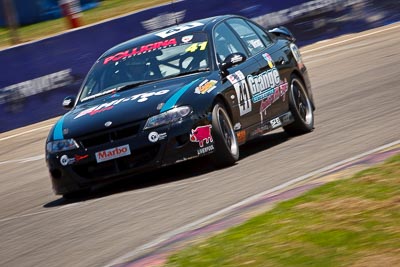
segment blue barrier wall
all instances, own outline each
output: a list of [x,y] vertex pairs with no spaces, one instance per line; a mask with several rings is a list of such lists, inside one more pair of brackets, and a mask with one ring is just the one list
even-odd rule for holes
[[69,95],[74,95],[78,92],[81,82],[95,60],[107,49],[121,42],[153,30],[180,22],[185,22],[204,17],[225,14],[237,14],[252,18],[266,28],[281,25],[289,27],[297,38],[300,45],[345,33],[364,30],[370,28],[385,25],[399,20],[400,8],[396,0],[377,1],[347,0],[292,0],[288,1],[274,0],[269,0],[267,5],[263,0],[237,0],[225,1],[187,0],[146,10],[127,16],[93,26],[72,31],[50,38],[0,51],[0,110],[0,132],[6,131],[53,117],[65,113],[61,106],[63,98]]

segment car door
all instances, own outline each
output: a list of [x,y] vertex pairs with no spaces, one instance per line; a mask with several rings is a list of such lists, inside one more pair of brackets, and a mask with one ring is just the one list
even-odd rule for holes
[[255,121],[257,116],[258,121],[261,125],[269,121],[287,111],[288,107],[286,96],[287,92],[287,79],[285,75],[281,75],[283,70],[281,64],[285,56],[275,43],[274,40],[269,37],[267,33],[251,22],[241,18],[234,18],[227,20],[227,23],[240,39],[244,45],[251,57],[257,61],[258,65],[258,71],[252,75],[247,75],[246,80],[252,96],[251,98],[254,109],[252,121]]
[[226,91],[231,95],[226,99],[235,99],[233,106],[235,115],[237,114],[241,128],[246,128],[251,125],[258,123],[259,119],[253,115],[256,109],[252,103],[250,90],[245,78],[250,75],[251,76],[257,75],[259,71],[259,64],[255,58],[250,56],[247,49],[243,45],[231,28],[224,22],[215,27],[213,34],[215,53],[217,64],[221,64],[227,57],[233,53],[243,53],[247,58],[247,60],[229,69],[227,74],[223,77],[223,81],[230,89]]

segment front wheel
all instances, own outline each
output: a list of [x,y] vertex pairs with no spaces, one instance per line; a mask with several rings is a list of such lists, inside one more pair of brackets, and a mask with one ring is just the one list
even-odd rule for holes
[[217,167],[226,167],[234,164],[239,158],[239,147],[237,139],[230,119],[223,105],[219,103],[214,105],[212,113],[212,127],[214,138],[215,153],[212,156],[212,160]]
[[297,76],[292,76],[291,82],[289,90],[289,104],[290,110],[294,118],[294,122],[284,127],[285,132],[290,135],[299,135],[311,132],[314,128],[314,120],[313,107],[303,83]]

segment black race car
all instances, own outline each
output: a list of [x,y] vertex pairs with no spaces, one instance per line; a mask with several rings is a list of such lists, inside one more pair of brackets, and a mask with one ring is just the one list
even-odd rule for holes
[[209,18],[174,26],[127,41],[108,50],[97,60],[85,79],[77,97],[67,97],[63,103],[64,108],[71,109],[56,123],[49,133],[46,148],[46,159],[55,193],[70,197],[97,184],[201,156],[208,156],[216,166],[230,166],[239,159],[239,146],[247,141],[282,126],[289,135],[297,135],[313,131],[314,119],[313,114],[314,104],[307,71],[292,35],[286,28],[281,27],[266,31],[255,23],[243,17],[229,15]]

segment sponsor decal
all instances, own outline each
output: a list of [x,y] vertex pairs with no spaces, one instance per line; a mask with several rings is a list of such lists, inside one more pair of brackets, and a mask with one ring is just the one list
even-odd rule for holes
[[107,111],[112,109],[117,105],[121,103],[133,101],[136,101],[140,103],[143,102],[147,101],[149,97],[162,95],[166,94],[170,91],[168,90],[160,90],[162,91],[150,92],[135,95],[130,97],[121,98],[116,100],[91,107],[82,111],[76,116],[73,118],[75,119],[79,118],[83,116],[88,115],[92,116],[99,113]]
[[280,85],[280,76],[278,71],[275,67],[267,71],[265,71],[258,75],[254,76],[248,74],[247,78],[252,96],[252,102],[255,103],[261,101],[269,96],[274,93],[274,88]]
[[265,53],[262,55],[265,60],[267,61],[268,65],[271,69],[275,67],[274,61],[273,60],[271,56],[269,55],[271,54]]
[[241,144],[246,142],[246,131],[244,130],[242,130],[236,133],[236,134],[238,142],[239,143]]
[[159,139],[159,134],[156,132],[151,132],[148,136],[148,140],[153,143],[157,142]]
[[[255,76],[251,75],[247,75],[247,83],[243,74],[240,70],[226,77],[233,85],[238,98],[240,117],[252,111],[252,103],[256,103],[261,101],[260,107],[261,121],[263,120],[263,113],[266,113],[267,108],[281,97],[282,97],[285,102],[285,96],[288,89],[287,81],[281,81],[279,73],[276,67],[274,67]],[[264,55],[269,55],[265,53]]]
[[197,150],[197,154],[200,155],[208,153],[212,151],[214,151],[214,146],[212,145],[207,146],[202,148],[200,148]]
[[253,48],[255,48],[264,47],[264,46],[260,39],[253,39],[255,40],[250,40],[249,42]]
[[112,125],[112,122],[111,121],[107,121],[104,125],[106,126],[104,127],[108,127]]
[[213,142],[213,139],[211,135],[211,131],[212,125],[206,125],[204,126],[198,126],[196,129],[192,130],[194,129],[191,130],[190,139],[191,142],[197,142],[201,148],[204,146],[204,141],[208,144],[211,142]]
[[182,42],[184,43],[188,43],[193,39],[193,35],[190,35],[182,37]]
[[292,119],[292,115],[290,111],[289,112],[285,114],[282,116],[281,116],[280,120],[281,118],[282,123],[286,123],[290,121]]
[[301,70],[304,66],[301,55],[299,48],[294,44],[292,44],[294,43],[290,44],[290,46],[292,53],[294,57],[297,62],[299,70],[300,68]]
[[240,122],[236,123],[234,126],[234,130],[240,130],[241,128],[242,127]]
[[171,39],[157,42],[144,45],[140,47],[136,47],[131,50],[128,50],[120,52],[112,56],[107,57],[102,64],[106,64],[112,61],[115,62],[119,61],[122,59],[134,56],[140,54],[153,51],[159,49],[161,49],[177,45],[177,42],[175,38]]
[[68,156],[67,155],[63,155],[60,159],[60,163],[62,166],[66,166],[74,163],[75,161],[75,159],[73,158],[68,158]]
[[148,136],[148,140],[153,143],[155,143],[160,140],[164,140],[167,136],[167,134],[166,133],[162,133],[160,134],[156,132],[150,132]]
[[157,106],[157,110],[161,110],[163,107],[165,103],[159,103]]
[[75,162],[78,162],[89,157],[89,155],[75,155],[74,158],[75,158]]
[[111,149],[100,151],[95,153],[97,163],[99,163],[126,156],[131,154],[130,150],[129,145],[124,145],[122,146],[116,147]]
[[240,71],[236,71],[236,72],[227,76],[227,79],[234,85],[236,83],[240,82],[240,81],[245,79],[245,78],[244,74]]
[[274,129],[282,125],[281,121],[279,117],[278,117],[274,119],[270,121],[270,122],[272,129]]
[[265,122],[260,124],[262,125],[250,133],[251,138],[252,137],[260,135],[271,129],[270,126],[269,122]]
[[193,23],[182,24],[184,25],[179,25],[170,29],[154,34],[162,38],[166,38],[177,33],[184,31],[188,29],[194,28],[198,26],[202,26],[205,24],[198,22],[191,22]]
[[65,106],[69,106],[71,104],[72,100],[70,99],[64,99],[62,105]]
[[242,116],[252,111],[251,95],[250,94],[249,88],[245,80],[245,78],[244,74],[240,71],[236,71],[236,72],[227,76],[227,79],[233,84],[238,100],[239,106],[240,116]]
[[66,155],[63,155],[60,159],[60,161],[61,165],[65,166],[73,164],[89,157],[89,155],[75,155],[74,158],[70,158]]
[[235,56],[231,58],[231,63],[234,64],[241,62],[243,59],[243,57],[239,55],[235,55]]
[[285,97],[288,90],[288,85],[286,77],[284,81],[280,81],[280,84],[274,88],[272,93],[265,99],[261,101],[260,106],[260,110],[261,122],[263,122],[263,117],[266,116],[268,108],[281,97],[282,97],[283,101],[285,101]]
[[197,88],[196,86],[195,93],[198,94],[202,94],[209,93],[216,88],[217,81],[215,80],[204,80]]

